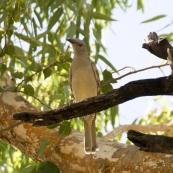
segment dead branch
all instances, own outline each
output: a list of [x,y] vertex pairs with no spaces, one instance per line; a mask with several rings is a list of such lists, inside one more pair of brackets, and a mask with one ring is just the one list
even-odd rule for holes
[[143,43],[142,48],[147,49],[149,52],[162,59],[167,60],[167,48],[172,49],[172,47],[169,43],[167,39],[168,38],[159,38],[157,34],[158,33],[152,32],[151,31],[145,40],[145,43]]
[[131,130],[129,130],[127,134],[127,138],[131,141],[137,146],[140,147],[140,150],[151,152],[155,152],[164,153],[173,154],[173,138],[165,136],[159,135],[154,135],[144,134],[137,131]]

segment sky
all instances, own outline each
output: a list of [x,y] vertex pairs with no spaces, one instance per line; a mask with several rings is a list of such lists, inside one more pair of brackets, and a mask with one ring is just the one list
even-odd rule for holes
[[[144,43],[144,40],[149,33],[154,31],[158,34],[169,33],[173,31],[173,25],[163,30],[158,31],[168,24],[172,22],[173,14],[173,0],[151,0],[153,1],[145,0],[144,13],[135,9],[138,8],[134,5],[130,8],[125,12],[118,8],[114,10],[112,18],[119,20],[116,22],[112,22],[108,29],[103,32],[104,37],[103,42],[107,48],[108,55],[107,56],[108,60],[112,63],[117,70],[118,70],[126,66],[131,66],[137,70],[143,68],[154,65],[158,65],[163,61],[150,53],[145,49],[142,48],[142,44]],[[121,125],[126,124],[131,124],[135,118],[142,118],[155,107],[160,106],[153,101],[153,97],[142,97],[127,102],[119,105],[119,113],[121,121]],[[120,87],[131,81],[143,79],[163,77],[164,75],[166,76],[170,74],[170,67],[168,66],[163,68],[162,67],[162,71],[158,69],[149,70],[135,74],[133,74],[118,81],[118,83],[113,85],[115,89]],[[168,15],[164,18],[151,23],[141,24],[142,20],[143,21],[162,14]],[[121,75],[133,70],[131,69],[127,69],[120,72]],[[165,100],[170,102],[172,101],[171,97],[164,97]],[[134,0],[134,4],[137,2]]]

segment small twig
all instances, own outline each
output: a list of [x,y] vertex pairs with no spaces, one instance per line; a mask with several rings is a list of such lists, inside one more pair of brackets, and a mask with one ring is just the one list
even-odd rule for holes
[[49,108],[49,109],[53,109],[47,105],[41,101],[41,100],[34,96],[28,94],[22,91],[15,91],[13,92],[18,92],[23,93],[31,97],[32,97],[38,101],[43,105]]
[[159,67],[159,68],[165,78],[165,75],[162,69]]
[[132,74],[147,70],[155,68],[159,68],[160,70],[160,67],[166,66],[169,64],[167,63],[165,64],[154,66],[149,67],[138,70],[137,70],[130,72],[127,73],[119,77],[112,79],[109,80],[103,83],[101,86],[102,87],[110,83],[112,83],[125,77]]
[[2,133],[8,130],[12,129],[17,126],[21,124],[23,124],[23,122],[18,122],[6,128],[1,129],[0,132],[1,133]]
[[[127,68],[130,68],[134,70],[135,71],[137,70],[133,67],[129,66],[126,66],[118,70],[118,72],[123,70]],[[114,71],[113,73],[115,73]]]

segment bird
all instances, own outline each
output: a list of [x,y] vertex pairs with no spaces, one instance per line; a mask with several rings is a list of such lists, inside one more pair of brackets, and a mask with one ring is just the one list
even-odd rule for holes
[[[74,52],[74,58],[73,58],[69,73],[69,81],[73,96],[74,96],[74,102],[78,102],[85,99],[89,97],[97,96],[99,94],[100,86],[99,74],[97,69],[95,65],[88,59],[88,55],[87,48],[85,42],[77,38],[71,39],[73,38],[68,38],[67,41],[69,41],[72,45]],[[84,150],[86,154],[94,154],[99,150],[96,141],[96,130],[95,123],[96,115],[95,113],[93,114],[84,116],[83,118],[84,122]]]

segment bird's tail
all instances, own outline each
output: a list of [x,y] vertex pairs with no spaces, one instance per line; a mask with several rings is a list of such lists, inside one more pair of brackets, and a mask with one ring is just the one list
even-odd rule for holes
[[95,121],[96,115],[94,114],[90,114],[92,115],[88,115],[84,117],[84,149],[86,154],[95,154],[98,149],[98,147],[96,141],[96,134]]

